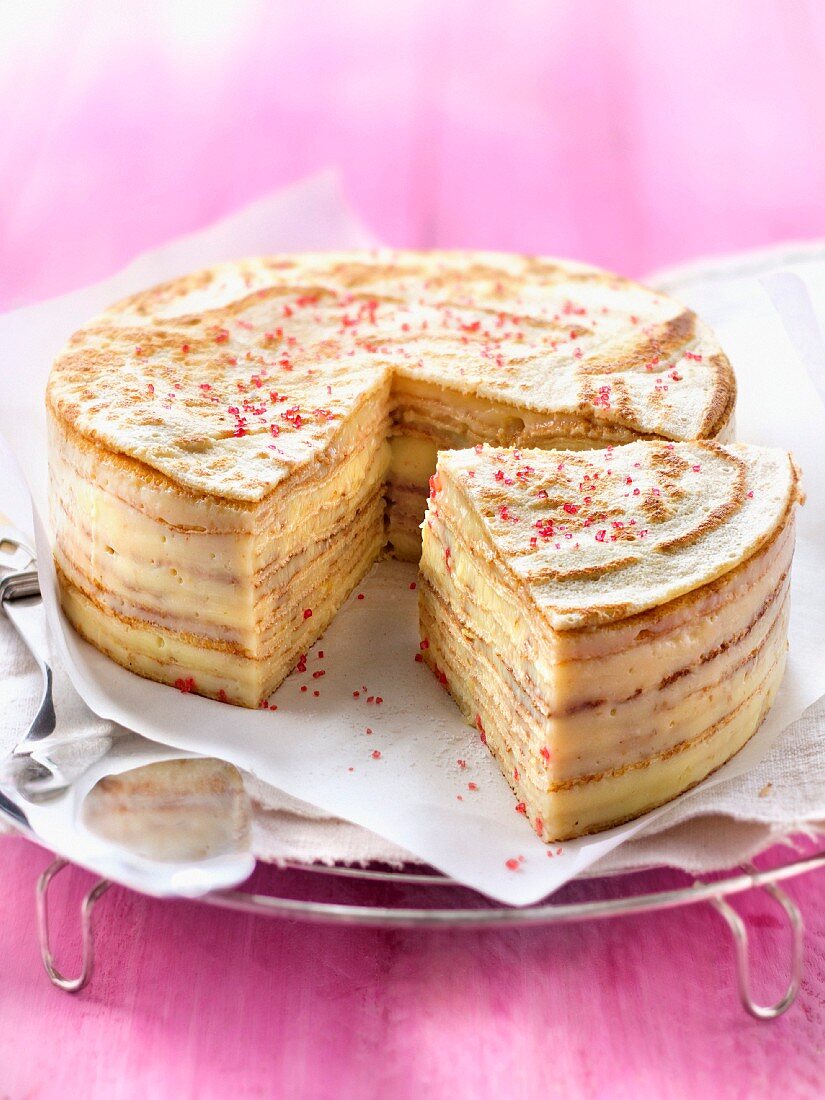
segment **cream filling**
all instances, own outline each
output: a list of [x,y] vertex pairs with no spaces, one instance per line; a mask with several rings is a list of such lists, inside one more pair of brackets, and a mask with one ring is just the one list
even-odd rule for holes
[[536,782],[541,773],[526,764],[523,753],[512,737],[512,707],[502,708],[490,688],[496,677],[479,660],[471,639],[459,633],[456,645],[447,641],[449,628],[434,596],[423,586],[420,597],[423,627],[429,634],[429,648],[424,651],[426,660],[446,675],[450,690],[469,721],[483,725],[485,739],[537,832],[545,841],[562,840],[603,829],[634,817],[668,801],[702,780],[738,751],[758,727],[771,704],[782,677],[786,651],[784,610],[779,631],[782,643],[765,650],[762,660],[740,670],[729,683],[730,709],[717,723],[705,724],[700,734],[635,761],[555,785],[545,776],[544,783]]
[[392,399],[394,403],[392,418],[397,430],[411,429],[440,438],[445,446],[463,446],[478,442],[496,443],[503,446],[540,446],[569,449],[602,447],[609,443],[619,444],[640,438],[640,432],[603,420],[597,421],[566,411],[541,412],[477,396],[470,393],[397,373],[393,380]]
[[426,624],[437,631],[437,648],[461,682],[472,684],[471,695],[480,681],[487,701],[498,713],[508,715],[506,740],[521,769],[528,772],[539,788],[625,766],[699,736],[706,727],[721,720],[738,703],[740,692],[774,662],[786,645],[788,605],[786,589],[770,613],[762,616],[745,638],[664,686],[623,701],[610,702],[569,715],[548,718],[537,709],[530,694],[504,659],[469,627],[459,622],[437,594],[423,581],[422,596],[430,610]]
[[[379,492],[383,474],[382,451],[371,455],[362,452],[351,456],[338,472],[324,499],[317,501],[314,510],[307,509],[296,533],[281,532],[270,539],[267,554],[254,555],[250,536],[198,534],[175,531],[130,510],[125,504],[94,487],[82,487],[94,495],[95,512],[90,518],[82,508],[74,515],[65,511],[61,501],[52,501],[57,520],[56,559],[75,585],[104,600],[121,613],[173,623],[196,623],[201,633],[210,626],[223,635],[242,638],[254,627],[257,602],[279,570],[307,559],[307,548],[329,539],[350,523],[354,513]],[[255,559],[270,563],[255,569]],[[234,556],[233,569],[227,562]]]
[[300,654],[307,651],[328,625],[350,593],[368,571],[380,550],[384,533],[382,529],[355,549],[346,568],[339,571],[333,591],[326,593],[326,603],[316,602],[311,619],[298,618],[267,658],[257,659],[245,654],[203,645],[201,640],[180,632],[171,632],[131,619],[122,618],[93,601],[65,578],[61,579],[61,601],[68,619],[82,636],[121,665],[147,678],[171,685],[193,678],[192,690],[202,695],[224,698],[228,702],[254,708],[276,688],[294,666]]
[[434,473],[439,449],[438,443],[429,438],[413,435],[394,435],[389,438],[391,454],[388,475],[388,481],[402,486],[420,488],[425,496],[430,476]]

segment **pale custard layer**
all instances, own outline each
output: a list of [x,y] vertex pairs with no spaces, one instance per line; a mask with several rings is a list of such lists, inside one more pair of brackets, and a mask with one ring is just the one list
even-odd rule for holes
[[480,730],[538,835],[549,843],[599,831],[631,819],[667,802],[700,782],[739,751],[756,731],[773,702],[783,675],[787,646],[783,642],[764,676],[746,688],[743,675],[734,687],[740,689],[737,702],[717,724],[705,728],[701,735],[638,761],[552,787],[536,781],[534,773],[525,768],[513,740],[510,711],[501,707],[501,701],[490,687],[496,681],[487,664],[479,666],[477,649],[470,638],[461,635],[456,648],[448,642],[449,620],[432,608],[432,598],[425,586],[420,597],[422,630],[430,642],[424,658],[440,674],[468,720]]

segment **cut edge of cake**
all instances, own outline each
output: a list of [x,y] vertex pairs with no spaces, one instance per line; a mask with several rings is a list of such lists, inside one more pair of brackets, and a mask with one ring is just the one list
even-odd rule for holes
[[[568,839],[630,820],[688,790],[738,752],[760,725],[777,692],[785,662],[795,504],[800,498],[797,471],[787,453],[740,446],[638,443],[586,456],[479,449],[441,454],[426,517],[419,593],[423,656],[491,750],[538,835],[547,842]],[[635,515],[623,493],[640,487],[625,480],[644,469],[672,470],[672,456],[690,460],[681,477],[658,486],[668,506],[700,512],[692,529],[708,527],[699,538],[705,559],[704,574],[697,574],[682,542],[678,516],[660,517],[658,538],[615,541],[629,557],[664,557],[671,587],[651,604],[650,594],[605,604],[604,583],[616,568],[604,559],[609,524],[592,505],[622,504],[612,522],[626,525]],[[746,467],[737,508],[719,520],[717,496],[681,490],[686,476],[702,481],[702,464],[721,450]],[[578,470],[567,492],[561,491],[559,463]],[[582,574],[574,577],[569,560],[579,540]],[[575,586],[576,616],[558,613],[571,607],[562,590]],[[580,605],[589,584],[596,616]],[[755,515],[746,508],[762,492],[767,498]],[[576,522],[576,535],[565,539],[564,517]],[[606,477],[599,502],[588,487]],[[591,512],[583,512],[582,496],[590,496]],[[529,524],[518,514],[532,505]],[[773,470],[775,489],[764,476]]]

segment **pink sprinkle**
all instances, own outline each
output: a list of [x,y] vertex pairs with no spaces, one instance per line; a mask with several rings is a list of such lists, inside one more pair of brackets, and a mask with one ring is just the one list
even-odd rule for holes
[[474,782],[469,782],[468,785],[468,790],[473,791],[478,791],[478,785]]
[[372,754],[372,758],[377,760],[381,758],[381,754],[380,750],[373,750]]
[[505,865],[509,870],[513,871],[517,871],[520,865],[519,860],[515,858],[510,858],[505,861]]
[[308,608],[303,610],[303,616],[304,620],[308,619],[313,616],[312,615],[313,613],[311,609]]

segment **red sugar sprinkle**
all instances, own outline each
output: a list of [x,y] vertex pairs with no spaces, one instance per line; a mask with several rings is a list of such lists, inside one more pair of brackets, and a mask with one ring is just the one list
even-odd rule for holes
[[540,755],[547,761],[549,761],[551,756],[550,751],[545,745],[540,750]]
[[218,693],[218,700],[224,703],[228,702],[228,698],[224,689],[220,689]]
[[606,530],[602,529],[596,533],[595,537],[596,541],[600,542],[604,542],[606,534]]
[[306,685],[302,685],[300,689],[302,693],[303,692],[307,692],[308,689]]
[[457,765],[462,769],[466,768],[466,760],[462,759],[458,759],[457,761]]
[[303,617],[305,620],[311,618],[313,613],[311,609],[308,608],[303,610]]
[[376,696],[375,699],[376,704],[382,704],[384,699],[380,696]]
[[325,670],[317,670],[311,674],[314,679],[322,678],[321,677],[325,676]]
[[524,802],[520,802],[516,804],[515,809],[517,813],[526,815],[526,806]]
[[175,681],[175,687],[183,693],[189,693],[195,690],[195,681],[191,676],[186,678],[180,678]]
[[318,659],[323,659],[324,657],[324,651],[320,650],[319,650],[317,654]]
[[363,600],[365,597],[363,593],[359,593],[357,597],[358,600]]
[[360,697],[360,692],[356,690],[355,692],[354,690],[352,694],[354,699],[355,697],[356,699]]
[[373,732],[372,728],[368,727],[366,727],[365,732],[368,736],[373,734]]
[[420,653],[416,653],[414,658],[416,662],[420,663],[423,662],[423,658]]
[[373,750],[372,754],[371,755],[373,759],[380,759],[382,754],[381,754],[380,750]]
[[415,582],[411,582],[409,586],[410,591],[411,590],[415,590],[417,586]]
[[368,696],[366,701],[369,705],[370,704],[374,702],[374,696]]
[[520,865],[519,860],[515,858],[510,858],[505,861],[505,865],[509,870],[514,871],[518,870]]
[[473,783],[472,781],[467,784],[468,788],[468,790],[473,791],[478,791],[478,786],[474,781]]
[[320,696],[320,692],[317,690],[315,690],[314,689],[313,694],[315,697],[319,697]]
[[534,828],[538,836],[542,834],[544,826],[543,819],[539,816],[535,818],[534,824]]
[[574,515],[579,511],[579,506],[575,505],[571,503],[567,502],[562,506],[565,512],[570,515]]
[[419,644],[420,650],[425,650],[429,648],[429,643],[428,639],[422,639]]

